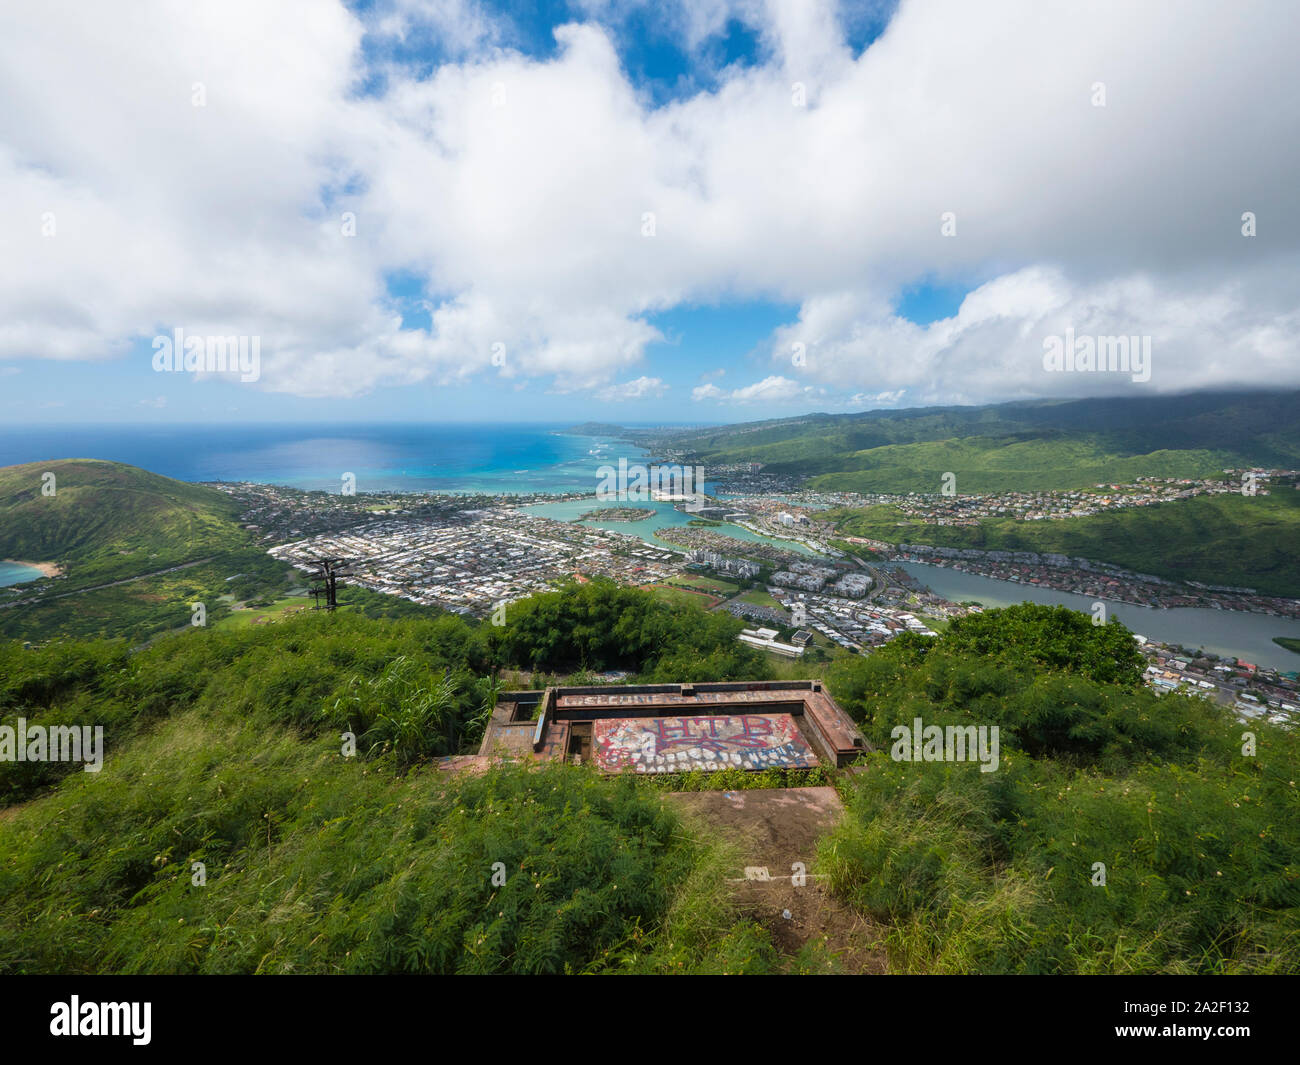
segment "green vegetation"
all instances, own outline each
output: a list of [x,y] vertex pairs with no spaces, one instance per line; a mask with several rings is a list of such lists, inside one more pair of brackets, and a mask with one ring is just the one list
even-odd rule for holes
[[[776,953],[763,934],[737,918],[723,889],[718,858],[688,836],[672,814],[632,781],[609,782],[572,767],[502,768],[484,776],[452,777],[427,769],[400,778],[386,766],[346,762],[325,742],[308,744],[288,733],[249,728],[217,732],[188,712],[123,754],[103,781],[75,780],[50,800],[14,815],[0,844],[0,972],[290,973],[713,972],[770,971]],[[193,862],[205,864],[206,885],[194,886]]]
[[1280,491],[1248,498],[1235,494],[1211,495],[1059,521],[986,520],[977,526],[944,526],[907,522],[893,505],[880,505],[858,510],[843,509],[826,512],[842,534],[889,541],[992,550],[1018,550],[1057,553],[1111,563],[1136,571],[1174,579],[1250,588],[1280,596],[1300,596],[1300,558],[1294,546],[1300,542],[1300,491]]
[[666,583],[701,591],[717,596],[728,596],[736,593],[739,589],[739,585],[731,581],[716,577],[691,574],[680,574],[667,579]]
[[670,605],[643,591],[621,587],[605,579],[570,586],[509,605],[506,626],[502,629],[501,648],[505,661],[531,670],[620,669],[639,671],[647,682],[696,681],[742,679],[763,675],[762,654],[734,639],[745,624],[725,612],[704,612],[688,604]]
[[[54,637],[124,636],[139,641],[189,625],[193,602],[204,602],[210,624],[228,615],[231,602],[263,597],[279,598],[303,583],[300,575],[268,556],[239,524],[237,504],[220,491],[172,480],[119,463],[77,459],[0,468],[0,557],[55,562],[64,568],[64,577],[8,589],[0,594],[0,637],[42,640]],[[41,495],[42,477],[46,472],[55,474],[55,495]],[[41,601],[11,605],[36,593]]]
[[275,601],[257,605],[250,603],[232,611],[217,623],[217,628],[237,628],[280,621],[298,611],[313,609],[317,604],[311,596],[299,595],[285,597]]
[[1218,474],[1224,467],[1260,466],[1290,468],[1300,466],[1300,411],[1294,394],[1204,394],[1189,396],[1015,403],[978,407],[931,408],[803,417],[698,430],[629,434],[648,442],[683,450],[705,464],[762,461],[766,472],[815,476],[814,486],[828,489],[891,492],[936,492],[944,472],[954,472],[961,492],[1082,488],[1101,481],[1132,480],[1136,475],[1195,476]]
[[[714,428],[628,434],[646,444],[676,449],[705,465],[761,461],[765,473],[806,477],[815,490],[897,494],[939,492],[944,474],[953,472],[960,494],[1084,490],[1100,483],[1131,483],[1139,477],[1216,478],[1227,468],[1300,468],[1300,395],[1292,394],[1206,394],[1138,399],[1093,399],[811,416]],[[1061,552],[1164,576],[1247,587],[1282,596],[1300,596],[1300,565],[1293,546],[1300,541],[1300,502],[1292,491],[1278,490],[1268,497],[1214,496],[1063,521],[986,520],[973,527],[924,525],[907,519],[892,506],[823,512],[841,535],[945,546]]]
[[598,508],[584,513],[578,520],[582,521],[605,522],[635,522],[647,519],[656,513],[655,508],[641,507],[623,507]]
[[753,605],[769,607],[780,610],[785,609],[768,591],[761,589],[754,589],[744,593],[738,597],[739,601]]
[[[1300,971],[1300,738],[1289,731],[1253,724],[1257,754],[1243,755],[1244,730],[1220,708],[1195,698],[1154,695],[1137,684],[1141,665],[1122,626],[1092,627],[1084,614],[1029,604],[957,620],[940,639],[901,638],[867,659],[841,659],[831,670],[832,689],[879,749],[848,791],[849,813],[818,850],[835,890],[889,928],[886,940],[892,970],[912,972],[1220,973]],[[892,730],[918,717],[928,726],[1000,726],[1000,768],[985,774],[976,763],[892,761]]]
[[[695,835],[661,799],[661,791],[835,783],[846,797],[847,816],[819,845],[818,866],[834,892],[881,924],[895,972],[1300,972],[1300,736],[1252,722],[1256,754],[1243,756],[1244,728],[1213,702],[1148,692],[1130,634],[1117,624],[1095,627],[1087,615],[1029,604],[959,619],[938,639],[905,635],[871,656],[838,655],[819,671],[877,749],[856,772],[690,773],[656,779],[602,778],[588,766],[499,766],[477,775],[445,772],[438,756],[474,751],[506,674],[544,684],[556,674],[627,668],[633,681],[763,679],[786,674],[734,639],[741,624],[728,616],[665,606],[646,593],[595,580],[511,605],[502,628],[453,617],[366,618],[359,610],[293,616],[273,625],[185,631],[133,652],[119,641],[0,644],[0,723],[103,725],[106,757],[98,774],[60,763],[0,762],[0,972],[824,972],[826,960],[786,954],[738,909],[726,880],[744,860]],[[892,761],[893,729],[920,716],[927,725],[998,725],[1000,765]]]
[[[308,614],[270,626],[186,631],[132,654],[119,642],[55,642],[33,649],[0,644],[0,724],[102,724],[107,758],[99,774],[60,763],[0,763],[5,829],[0,839],[0,972],[765,972],[783,965],[767,936],[737,915],[723,873],[735,860],[692,836],[651,789],[630,778],[613,782],[579,767],[498,768],[480,776],[447,774],[429,759],[475,749],[499,687],[497,672],[546,625],[562,625],[546,654],[528,656],[539,669],[628,666],[651,678],[694,655],[720,673],[762,671],[761,657],[735,642],[738,621],[701,614],[680,627],[649,594],[595,582],[512,606],[513,618],[500,629],[455,618],[368,619],[356,613]],[[356,757],[345,757],[345,732],[356,737]],[[206,886],[194,885],[195,861],[206,868]],[[506,882],[491,882],[498,861]]]
[[1035,435],[991,436],[887,446],[841,456],[843,471],[814,476],[811,487],[828,491],[907,493],[938,493],[945,472],[953,472],[962,494],[1080,489],[1104,482],[1132,483],[1137,477],[1198,478],[1218,475],[1235,462],[1232,452],[1195,449],[1180,451],[1159,450],[1130,455],[1113,452],[1101,438],[1073,436],[1046,431]]
[[1295,653],[1300,654],[1300,639],[1285,637],[1274,637],[1272,641],[1287,650]]
[[656,584],[647,588],[661,601],[671,606],[682,606],[688,608],[708,609],[716,603],[716,598],[702,591],[678,587],[665,584]]
[[[238,509],[232,500],[215,490],[179,482],[119,463],[76,459],[0,468],[0,557],[66,563],[69,586],[111,581],[217,554],[248,542],[244,535],[236,545],[230,542]],[[55,495],[42,495],[44,474],[54,474]]]

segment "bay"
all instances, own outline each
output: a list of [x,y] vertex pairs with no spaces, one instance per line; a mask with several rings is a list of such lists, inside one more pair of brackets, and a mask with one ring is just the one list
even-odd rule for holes
[[35,567],[13,562],[0,561],[0,587],[5,587],[38,579],[42,576],[41,570]]

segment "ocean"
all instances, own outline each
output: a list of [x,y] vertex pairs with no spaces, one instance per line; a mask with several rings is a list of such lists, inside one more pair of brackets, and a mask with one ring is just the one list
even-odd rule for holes
[[464,493],[514,493],[595,491],[600,465],[616,465],[620,456],[637,463],[648,455],[643,449],[606,438],[565,435],[563,425],[430,425],[396,424],[323,427],[314,425],[178,425],[142,426],[0,427],[0,466],[63,458],[94,458],[123,462],[182,481],[245,481],[280,484],[307,490],[341,491],[344,473],[355,474],[357,491],[434,491]]
[[[84,426],[61,428],[6,427],[0,430],[0,466],[63,458],[94,458],[123,462],[182,481],[248,481],[339,493],[346,473],[354,474],[356,492],[387,491],[503,494],[584,493],[589,499],[540,506],[535,512],[569,521],[598,506],[595,496],[601,466],[643,462],[651,457],[645,449],[607,437],[568,435],[564,425],[398,424],[341,426],[327,430],[311,425],[230,425]],[[691,518],[665,503],[642,503],[658,512],[647,522],[606,526],[664,547],[652,537],[655,528],[686,524]],[[760,536],[738,526],[724,525],[713,531],[741,540],[767,542],[801,553],[811,553],[801,545]],[[11,582],[31,578],[16,573],[2,575]]]

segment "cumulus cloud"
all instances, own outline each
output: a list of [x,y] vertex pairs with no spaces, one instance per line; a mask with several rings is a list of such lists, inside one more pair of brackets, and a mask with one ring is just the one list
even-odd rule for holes
[[[696,387],[697,401],[844,404],[860,396],[887,405],[1123,391],[1137,386],[1123,378],[1044,372],[1043,338],[1063,331],[1152,337],[1151,389],[1296,384],[1300,233],[1293,197],[1300,166],[1299,6],[1288,4],[1010,2],[903,1],[882,37],[856,57],[844,41],[845,13],[826,0],[717,0],[672,8],[671,27],[691,49],[703,47],[736,17],[760,34],[760,63],[718,71],[716,85],[657,106],[628,79],[613,29],[631,5],[590,0],[585,19],[557,29],[554,55],[528,57],[501,18],[473,0],[387,0],[359,15],[329,0],[140,2],[127,19],[110,6],[56,0],[11,10],[0,43],[0,95],[23,104],[0,112],[0,188],[11,217],[0,267],[0,358],[119,359],[159,331],[261,336],[263,388],[310,396],[352,395],[391,385],[497,376],[606,397],[664,387],[646,353],[661,336],[651,316],[689,301],[774,300],[798,305],[797,318],[770,337],[771,376],[743,388]],[[894,313],[901,291],[924,281],[973,289],[954,316],[920,326]],[[421,279],[431,307],[427,327],[407,327],[387,280],[398,272]],[[441,62],[430,72],[366,45],[440,38]],[[1245,211],[1257,216],[1257,236],[1241,235]]]

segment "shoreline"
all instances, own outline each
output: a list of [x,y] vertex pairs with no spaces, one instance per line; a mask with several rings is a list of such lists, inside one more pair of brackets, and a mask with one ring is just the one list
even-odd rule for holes
[[3,562],[30,567],[39,570],[44,578],[51,578],[61,576],[64,572],[58,564],[49,562],[38,562],[10,559],[2,559]]

